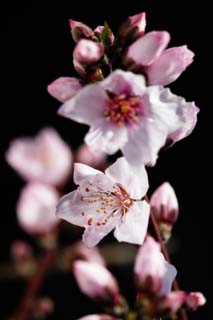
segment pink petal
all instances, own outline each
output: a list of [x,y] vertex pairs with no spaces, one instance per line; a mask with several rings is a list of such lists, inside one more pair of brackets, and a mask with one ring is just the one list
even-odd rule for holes
[[[83,241],[86,246],[90,248],[95,246],[108,234],[116,227],[120,218],[117,214],[116,216],[109,219],[107,223],[103,225],[98,225],[94,223],[94,225],[90,227],[90,226],[87,227],[84,232],[83,237]],[[105,216],[102,217],[103,220],[101,221],[104,221]],[[96,220],[99,221],[99,220],[100,219]]]
[[91,298],[104,300],[107,298],[113,302],[114,298],[119,295],[119,288],[116,280],[112,274],[102,265],[84,261],[78,261],[74,262],[73,266],[73,270],[75,278],[82,292]]
[[135,262],[134,271],[137,276],[140,285],[142,284],[143,289],[149,290],[157,294],[160,290],[162,285],[162,281],[166,271],[163,257],[162,257],[159,244],[152,238],[148,236],[145,241],[143,245],[139,250]]
[[157,188],[151,197],[150,202],[151,207],[154,209],[154,215],[155,213],[157,219],[161,221],[167,222],[173,224],[177,220],[178,214],[178,203],[176,195],[174,190],[171,185],[167,182],[165,182]]
[[93,168],[87,165],[79,163],[75,163],[74,166],[74,176],[73,176],[75,184],[81,184],[82,180],[83,180],[89,176],[91,175],[95,175],[100,174],[98,175],[103,175],[103,179],[104,178],[104,174],[100,171]]
[[186,107],[181,109],[177,110],[178,113],[181,118],[182,122],[182,126],[179,127],[176,131],[172,132],[169,134],[168,139],[169,139],[174,143],[188,136],[193,130],[197,122],[197,115],[199,111],[199,108],[196,107],[193,101],[189,103],[186,103]]
[[82,144],[77,150],[75,154],[75,158],[76,162],[80,162],[87,165],[91,166],[95,168],[103,168],[106,163],[106,157],[107,157],[105,153],[99,151],[95,152],[92,152],[86,144]]
[[148,189],[149,184],[148,183],[148,177],[144,166],[142,164],[141,166],[136,168],[132,166],[129,165],[129,164],[124,157],[117,159],[111,166],[106,169],[105,174],[113,181],[122,185],[129,193],[130,197],[138,199],[141,199],[146,193]]
[[146,13],[144,12],[137,14],[133,16],[129,17],[131,27],[136,28],[138,29],[136,31],[137,35],[138,36],[142,36],[144,34],[146,25]]
[[88,85],[79,91],[79,93],[69,100],[65,102],[59,110],[58,113],[63,116],[71,119],[78,122],[87,124],[91,124],[98,118],[103,118],[104,108],[108,100],[108,97],[106,93],[100,86],[96,84],[91,84],[93,85]]
[[150,85],[154,85],[158,84],[162,85],[166,85],[176,80],[187,67],[192,63],[194,55],[193,51],[188,50],[186,46],[170,48],[164,51],[158,59],[154,61],[154,63],[147,67],[146,72],[148,76],[148,81]]
[[77,44],[73,52],[73,56],[75,60],[79,62],[80,64],[84,64],[86,65],[98,62],[100,60],[104,53],[104,49],[102,45],[93,41],[84,39],[81,39]]
[[187,297],[185,303],[186,301],[187,306],[194,311],[199,307],[204,305],[206,303],[206,299],[202,293],[200,292],[192,292],[190,293],[189,293]]
[[81,201],[81,197],[78,192],[79,191],[71,191],[73,192],[69,193],[61,198],[60,199],[57,205],[56,210],[56,215],[60,218],[65,220],[71,223],[72,224],[79,226],[85,226],[87,223],[88,218],[83,214],[84,215],[80,214],[85,211],[86,207],[84,206],[83,208]]
[[54,81],[49,85],[48,85],[47,89],[50,95],[51,95],[55,98],[61,102],[64,102],[69,99],[73,97],[82,87],[79,80],[75,78],[67,77],[60,77]]
[[101,86],[106,90],[111,92],[119,96],[123,94],[133,96],[141,96],[145,90],[146,89],[145,84],[145,78],[141,75],[136,75],[131,72],[126,72],[122,70],[117,70],[112,73],[104,80],[100,83],[100,87]]
[[165,143],[167,137],[167,133],[166,128],[162,125],[158,123],[152,122],[144,122],[141,126],[131,128],[128,132],[128,140],[122,149],[122,151],[128,162],[137,167],[140,164],[154,165],[158,157],[158,152]]
[[85,137],[85,142],[93,152],[99,151],[104,152],[108,154],[113,154],[123,147],[122,146],[126,143],[127,139],[127,131],[126,127],[118,127],[117,125],[109,123],[103,118],[103,119],[98,120],[94,121],[89,131]]
[[140,201],[135,203],[130,207],[128,211],[123,217],[120,223],[116,228],[114,234],[114,235],[119,242],[123,241],[126,242],[141,245],[144,241],[145,237],[147,233],[147,229],[148,225],[150,209],[149,204],[145,201]]
[[69,22],[71,29],[72,35],[75,42],[77,42],[83,38],[92,38],[94,34],[92,29],[85,24],[81,22],[73,20],[70,19]]
[[168,32],[164,31],[153,31],[155,32],[150,32],[146,34],[133,43],[129,48],[127,54],[127,59],[133,60],[136,64],[144,66],[148,66],[152,64],[159,57],[163,51],[167,46],[170,40],[170,36]]
[[38,183],[29,183],[23,189],[20,195],[17,205],[17,215],[18,221],[20,225],[24,230],[30,234],[43,233],[51,231],[55,227],[59,221],[55,214],[55,209],[59,196],[57,192],[54,188]]
[[43,128],[35,138],[19,138],[13,141],[12,142],[6,154],[6,160],[23,178],[29,181],[38,181],[53,185],[59,185],[63,184],[70,174],[72,170],[72,154],[70,149],[64,142],[58,134],[53,128]]

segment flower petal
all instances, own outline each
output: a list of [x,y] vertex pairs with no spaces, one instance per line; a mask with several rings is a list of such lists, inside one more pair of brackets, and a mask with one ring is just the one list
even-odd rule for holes
[[162,257],[164,261],[165,267],[165,273],[163,278],[162,281],[161,289],[160,290],[159,295],[163,295],[169,293],[171,290],[173,282],[177,274],[177,271],[175,267],[171,264],[166,261],[164,257]]
[[145,66],[151,65],[161,54],[168,44],[170,39],[170,36],[168,32],[164,31],[153,31],[155,32],[150,32],[146,34],[133,43],[129,48],[127,54],[127,59],[131,59],[132,60],[137,64]]
[[140,126],[131,128],[128,132],[128,140],[122,149],[122,151],[127,160],[133,165],[137,167],[143,165],[141,164],[153,165],[155,164],[158,156],[158,152],[165,143],[167,136],[167,131],[165,127],[159,123],[145,122]]
[[197,122],[197,115],[199,111],[199,110],[194,103],[195,102],[189,102],[185,108],[181,110],[182,109],[177,110],[177,113],[181,116],[182,122],[182,126],[175,131],[170,134],[169,133],[168,139],[172,140],[173,144],[174,143],[188,136],[193,130]]
[[94,225],[90,227],[90,226],[87,227],[84,232],[83,237],[83,241],[85,245],[89,247],[93,247],[99,243],[103,238],[115,228],[120,218],[119,215],[117,215],[108,220],[106,224],[96,226]]
[[133,95],[137,96],[141,96],[143,93],[145,89],[145,80],[144,76],[140,75],[133,74],[132,72],[126,72],[122,70],[117,70],[113,72],[113,73],[100,83],[100,87],[101,86],[106,90],[111,92],[117,95],[121,95],[123,94],[133,96]]
[[94,121],[89,131],[85,137],[85,142],[90,148],[93,152],[100,151],[104,152],[108,154],[112,154],[116,152],[123,147],[127,140],[127,130],[125,126],[121,128],[116,125],[108,123],[103,119],[95,121]]
[[57,79],[47,86],[48,93],[61,102],[64,102],[69,99],[73,97],[82,87],[79,80],[73,77],[61,77]]
[[80,163],[75,163],[74,166],[74,175],[73,177],[75,184],[79,185],[84,179],[91,175],[103,174],[102,172],[91,167],[87,165]]
[[60,218],[65,220],[71,223],[72,224],[83,227],[86,223],[85,215],[84,217],[81,213],[82,211],[83,213],[84,207],[83,208],[82,205],[78,191],[71,191],[73,192],[67,194],[61,198],[60,199],[57,206],[56,211],[56,215]]
[[26,185],[22,190],[17,205],[17,215],[18,221],[20,225],[24,230],[30,234],[43,233],[51,231],[58,223],[59,221],[55,214],[55,208],[59,197],[58,193],[55,189],[50,186],[45,185],[37,182],[31,182]]
[[146,72],[148,76],[148,81],[150,85],[160,84],[165,86],[172,82],[176,80],[187,67],[192,63],[194,54],[193,52],[187,49],[187,46],[176,47],[165,50],[157,60],[146,69]]
[[116,183],[120,183],[129,193],[130,197],[140,199],[145,195],[148,189],[149,184],[148,183],[148,178],[144,165],[139,166],[141,167],[136,168],[132,166],[128,163],[124,157],[122,157],[118,159],[112,165],[105,170],[105,174],[113,181]]
[[104,107],[108,101],[108,97],[106,93],[99,85],[95,84],[90,84],[92,85],[88,85],[79,91],[79,93],[69,100],[65,102],[59,110],[58,113],[63,116],[75,121],[82,123],[88,124],[92,124],[95,120],[99,118],[103,118],[104,111]]
[[139,244],[141,245],[144,241],[145,237],[147,233],[148,222],[149,220],[150,208],[149,204],[145,201],[141,201],[133,204],[129,209],[127,213],[123,216],[123,220],[121,222],[116,228],[114,234],[114,235],[118,241],[124,241],[130,243]]

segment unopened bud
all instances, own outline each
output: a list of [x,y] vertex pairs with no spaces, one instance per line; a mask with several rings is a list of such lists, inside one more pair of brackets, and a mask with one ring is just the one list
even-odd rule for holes
[[73,20],[69,20],[69,22],[71,29],[72,36],[74,41],[77,42],[82,39],[92,39],[92,38],[94,35],[94,33],[92,29],[85,24],[81,22]]
[[74,50],[73,54],[74,60],[81,64],[86,65],[92,64],[97,62],[100,60],[104,53],[103,46],[99,43],[94,42],[90,40],[87,40],[83,39],[78,42]]

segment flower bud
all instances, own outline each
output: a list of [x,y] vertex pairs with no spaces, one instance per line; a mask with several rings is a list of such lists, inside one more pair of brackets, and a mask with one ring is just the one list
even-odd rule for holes
[[128,18],[121,26],[119,29],[118,34],[121,41],[121,43],[128,43],[128,44],[133,42],[137,39],[144,35],[146,24],[146,14],[147,13],[143,12],[130,17],[128,17]]
[[74,50],[73,54],[74,60],[81,64],[86,65],[92,64],[97,62],[100,60],[104,53],[103,46],[99,43],[94,42],[90,40],[83,39],[78,42]]
[[206,302],[206,300],[203,294],[199,292],[193,292],[189,293],[187,297],[185,302],[188,307],[194,311],[199,307],[204,305]]
[[73,20],[69,20],[69,22],[71,29],[72,36],[74,41],[77,42],[82,39],[91,39],[94,35],[94,33],[92,29],[85,24],[81,22]]
[[103,266],[99,264],[79,260],[73,263],[73,269],[74,275],[79,286],[82,292],[91,298],[97,300],[101,301],[105,303],[109,303],[110,305],[114,305],[117,301],[120,296],[119,288],[116,280],[112,274]]

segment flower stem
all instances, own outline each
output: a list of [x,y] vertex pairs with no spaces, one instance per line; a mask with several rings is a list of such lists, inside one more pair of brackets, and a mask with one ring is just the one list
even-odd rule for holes
[[46,275],[49,270],[53,264],[57,255],[57,253],[56,249],[48,249],[43,255],[41,259],[40,265],[36,273],[36,274],[29,278],[23,299],[22,299],[15,318],[17,320],[25,320],[29,319],[29,315],[32,309],[33,303]]
[[[154,229],[155,235],[157,239],[160,244],[161,248],[161,250],[166,260],[170,263],[171,263],[170,257],[169,256],[168,251],[165,245],[165,244],[162,239],[154,214],[151,209],[150,215],[153,228]],[[188,320],[188,317],[186,312],[182,307],[179,312],[180,312],[180,316],[182,320]],[[175,291],[179,291],[180,290],[179,285],[177,280],[175,279],[173,283],[173,288]]]

